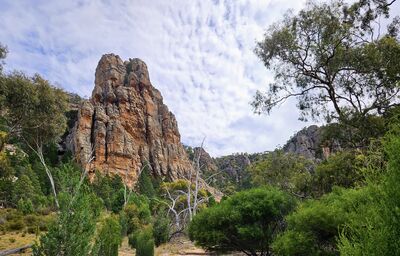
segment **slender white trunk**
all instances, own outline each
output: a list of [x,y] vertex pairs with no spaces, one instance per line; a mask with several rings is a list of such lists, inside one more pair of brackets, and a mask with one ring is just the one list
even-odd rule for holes
[[33,151],[37,154],[38,158],[39,156],[40,161],[45,169],[45,171],[49,179],[51,184],[52,190],[54,197],[55,203],[58,209],[60,208],[59,205],[59,204],[56,191],[55,186],[54,180],[50,170],[47,165],[44,159],[44,158],[41,146],[36,150]]

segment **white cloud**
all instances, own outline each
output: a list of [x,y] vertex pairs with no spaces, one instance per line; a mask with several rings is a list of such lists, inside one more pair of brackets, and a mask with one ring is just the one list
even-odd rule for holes
[[26,1],[5,0],[0,3],[0,41],[8,46],[10,51],[6,68],[23,70],[29,73],[39,72],[50,80],[59,84],[70,91],[89,96],[93,87],[95,67],[102,54],[112,52],[119,54],[122,58],[139,57],[147,63],[153,85],[162,92],[165,102],[177,118],[183,142],[196,147],[206,135],[206,149],[213,155],[221,155],[236,152],[254,152],[270,150],[284,143],[295,131],[306,125],[298,120],[298,112],[293,101],[289,102],[273,112],[271,116],[257,116],[253,114],[249,104],[256,89],[265,88],[271,79],[271,75],[253,53],[256,40],[261,38],[265,29],[273,22],[279,20],[288,7],[299,10],[305,1],[278,0],[254,1],[249,0],[235,1],[132,1],[66,1]]

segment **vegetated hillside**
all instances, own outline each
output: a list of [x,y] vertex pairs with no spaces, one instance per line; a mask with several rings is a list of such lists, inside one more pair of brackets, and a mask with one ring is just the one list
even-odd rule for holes
[[[251,179],[249,171],[249,167],[253,164],[263,160],[269,155],[273,153],[272,151],[267,151],[260,153],[235,153],[230,155],[212,158],[203,148],[196,147],[184,146],[191,160],[201,151],[199,159],[203,177],[214,186],[229,194],[239,190],[251,187]],[[297,132],[289,139],[281,149],[284,153],[297,155],[308,159],[312,162],[320,162],[328,158],[328,156],[342,149],[338,140],[334,138],[329,138],[327,126],[320,127],[316,125],[311,125]]]
[[208,152],[206,152],[204,148],[198,147],[185,146],[186,151],[191,161],[197,161],[196,156],[199,156],[199,160],[203,179],[207,181],[211,185],[219,189],[225,193],[230,194],[241,189],[248,188],[250,185],[249,175],[247,171],[247,168],[251,163],[263,158],[269,152],[248,154],[249,153],[237,153],[225,156],[217,157],[211,157]]

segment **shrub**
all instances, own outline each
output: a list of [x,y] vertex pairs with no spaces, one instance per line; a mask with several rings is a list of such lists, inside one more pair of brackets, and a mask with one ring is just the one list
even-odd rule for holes
[[128,243],[132,248],[136,248],[137,237],[139,233],[139,231],[137,231],[133,233],[128,236]]
[[131,234],[143,226],[147,225],[150,223],[151,219],[151,213],[150,211],[148,202],[142,197],[140,196],[136,196],[138,197],[133,197],[131,198],[129,203],[125,206],[123,210],[126,217],[127,225],[127,234]]
[[31,200],[29,199],[23,200],[25,199],[19,199],[18,204],[17,206],[18,210],[24,214],[30,214],[34,212],[34,210],[33,205]]
[[152,178],[148,167],[146,166],[141,173],[138,180],[137,189],[141,195],[144,195],[148,197],[149,198],[153,198],[155,195],[155,190],[152,182]]
[[[334,188],[333,192],[325,195],[318,200],[309,200],[302,203],[295,211],[286,217],[287,226],[287,230],[277,237],[274,241],[272,246],[274,254],[279,255],[334,255],[338,254],[336,243],[340,231],[345,225],[354,213],[354,207],[367,204],[371,191],[367,189],[352,189]],[[308,254],[306,248],[309,250]]]
[[92,256],[118,256],[118,248],[122,241],[121,234],[121,227],[116,217],[112,216],[106,218],[103,222],[102,220],[102,225],[100,230],[97,236],[94,247],[92,251]]
[[[381,179],[374,180],[368,177],[368,187],[375,193],[371,193],[369,204],[365,205],[357,206],[354,214],[350,218],[347,226],[340,236],[339,245],[341,255],[400,255],[400,207],[400,191],[398,187],[400,182],[400,127],[394,126],[384,141],[384,147],[388,160],[387,165],[381,175]],[[374,168],[381,172],[379,165]]]
[[38,233],[38,226],[30,226],[28,227],[27,228],[27,232],[30,234],[34,234]]
[[270,252],[270,245],[277,231],[281,228],[281,224],[284,216],[293,209],[295,202],[292,197],[276,188],[270,187],[265,187],[239,192],[218,204],[212,207],[205,209],[197,214],[193,219],[189,227],[189,237],[199,245],[213,251],[227,252],[232,251],[241,251],[253,256],[256,251]]
[[122,211],[119,215],[119,223],[121,227],[121,235],[123,236],[127,236],[128,222],[127,217],[125,213],[125,212]]
[[139,256],[153,256],[154,254],[154,247],[155,245],[152,232],[151,227],[148,227],[138,233],[136,239],[136,255]]
[[275,240],[272,246],[272,250],[274,251],[276,255],[289,256],[295,255],[297,256],[301,256],[316,255],[316,251],[315,244],[316,244],[312,236],[306,233],[292,230],[291,230],[279,235]]
[[317,166],[314,179],[313,184],[314,193],[318,196],[331,192],[334,186],[338,186],[346,188],[354,187],[355,184],[360,181],[362,177],[360,170],[362,167],[362,161],[355,151],[343,151],[336,153],[325,160]]
[[158,246],[161,244],[168,242],[170,230],[170,222],[168,218],[162,216],[158,216],[155,221],[153,225],[153,230],[155,245]]
[[40,243],[33,245],[33,255],[39,256],[48,255],[62,255],[67,256],[84,255],[88,255],[93,245],[97,219],[100,213],[101,205],[98,198],[93,194],[85,183],[81,184],[79,182],[81,173],[80,169],[71,164],[64,164],[57,173],[60,190],[58,195],[60,206],[56,221],[49,226],[49,231],[40,237]]
[[269,153],[263,158],[251,164],[248,168],[248,170],[252,177],[252,183],[258,186],[270,185],[278,187],[282,190],[304,196],[309,194],[310,186],[312,180],[311,177],[311,172],[314,167],[314,163],[310,160],[298,155],[290,153],[286,153],[282,150],[279,149]]
[[11,231],[22,230],[25,226],[25,224],[23,220],[21,219],[23,218],[16,218],[7,222],[7,230]]

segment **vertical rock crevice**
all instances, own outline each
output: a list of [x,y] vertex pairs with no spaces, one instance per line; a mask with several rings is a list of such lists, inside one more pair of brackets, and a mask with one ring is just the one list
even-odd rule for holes
[[93,158],[94,161],[96,157],[96,153],[95,146],[96,148],[95,141],[96,143],[95,136],[95,126],[96,112],[95,109],[92,115],[90,129],[90,148],[91,154],[88,159]]

